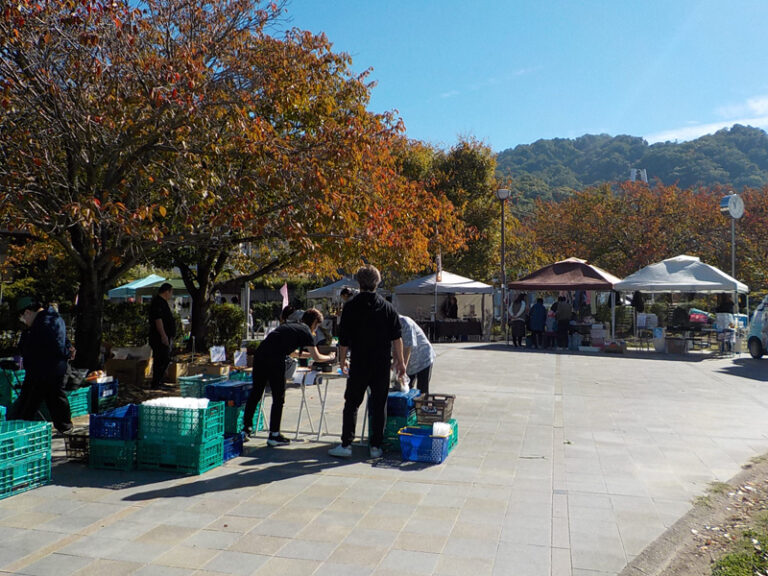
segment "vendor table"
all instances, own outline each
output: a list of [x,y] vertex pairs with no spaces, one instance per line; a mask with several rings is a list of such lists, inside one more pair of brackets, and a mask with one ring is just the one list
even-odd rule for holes
[[480,320],[466,319],[464,320],[452,320],[422,321],[418,322],[431,341],[435,342],[442,338],[447,339],[460,339],[464,336],[482,336],[482,325]]
[[323,432],[323,427],[325,424],[325,434],[329,433],[326,419],[325,418],[325,411],[327,400],[329,383],[333,380],[346,380],[347,375],[336,372],[320,372],[312,370],[299,368],[294,375],[294,382],[300,385],[302,397],[298,415],[295,439],[298,439],[302,418],[305,411],[310,425],[311,434],[315,432],[306,392],[307,386],[316,386],[317,393],[320,400],[320,416],[317,434],[317,440],[319,441]]

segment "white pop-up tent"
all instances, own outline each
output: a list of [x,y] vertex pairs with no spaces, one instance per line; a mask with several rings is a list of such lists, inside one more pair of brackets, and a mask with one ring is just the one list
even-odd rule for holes
[[322,287],[311,290],[307,292],[306,297],[312,299],[321,299],[325,298],[332,299],[338,299],[340,291],[345,285],[356,290],[360,288],[355,278],[345,277],[337,281]]
[[613,285],[615,290],[625,292],[632,292],[636,291],[652,293],[679,292],[688,292],[711,293],[726,292],[749,293],[748,286],[715,267],[702,262],[697,256],[680,255],[645,267]]
[[482,327],[482,333],[485,337],[490,334],[492,318],[492,301],[493,287],[489,285],[449,272],[443,271],[439,282],[436,278],[436,274],[420,277],[395,287],[393,291],[393,303],[400,313],[411,317],[417,320],[430,320],[433,311],[437,311],[439,320],[439,311],[444,300],[450,295],[456,295],[458,307],[457,319],[471,319],[480,320]]

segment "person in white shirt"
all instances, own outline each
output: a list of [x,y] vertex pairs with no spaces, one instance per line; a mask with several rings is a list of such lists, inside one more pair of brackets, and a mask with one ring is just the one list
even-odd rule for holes
[[436,356],[434,349],[420,326],[410,317],[399,315],[402,334],[404,361],[406,365],[406,373],[410,381],[410,387],[419,389],[423,395],[428,395],[431,372]]

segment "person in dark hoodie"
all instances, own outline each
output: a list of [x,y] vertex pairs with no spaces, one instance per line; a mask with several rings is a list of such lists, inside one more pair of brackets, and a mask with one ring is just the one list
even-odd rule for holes
[[72,430],[71,412],[64,386],[64,378],[72,348],[67,338],[64,321],[53,307],[45,309],[36,298],[25,296],[17,301],[16,309],[20,314],[20,319],[28,328],[23,332],[19,345],[25,372],[25,376],[19,396],[8,411],[8,420],[33,420],[43,401],[47,405],[55,428],[62,433]]
[[[329,455],[346,459],[352,455],[351,444],[354,438],[358,410],[365,397],[366,389],[370,387],[369,410],[371,427],[370,446],[370,456],[375,459],[382,456],[382,447],[386,418],[386,406],[389,388],[391,361],[394,352],[396,374],[401,377],[406,373],[399,315],[392,305],[375,292],[382,278],[378,270],[369,264],[357,270],[356,279],[360,287],[360,293],[346,303],[339,327],[339,358],[342,371],[349,374],[345,391],[342,427],[341,444],[329,451]],[[346,354],[349,349],[351,363],[348,368]]]

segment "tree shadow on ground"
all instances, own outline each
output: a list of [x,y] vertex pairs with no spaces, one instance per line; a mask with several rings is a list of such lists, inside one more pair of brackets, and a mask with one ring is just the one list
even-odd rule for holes
[[755,359],[748,356],[733,359],[731,364],[718,369],[718,372],[731,375],[737,376],[762,382],[768,382],[768,370],[766,370],[766,360]]
[[487,343],[472,347],[472,349],[487,350],[518,354],[537,354],[571,356],[587,356],[618,360],[630,359],[635,360],[641,360],[700,362],[710,359],[722,359],[722,356],[711,352],[691,352],[683,354],[675,354],[651,351],[635,350],[629,350],[623,353],[612,353],[602,352],[547,349],[521,348],[515,348],[503,342]]

